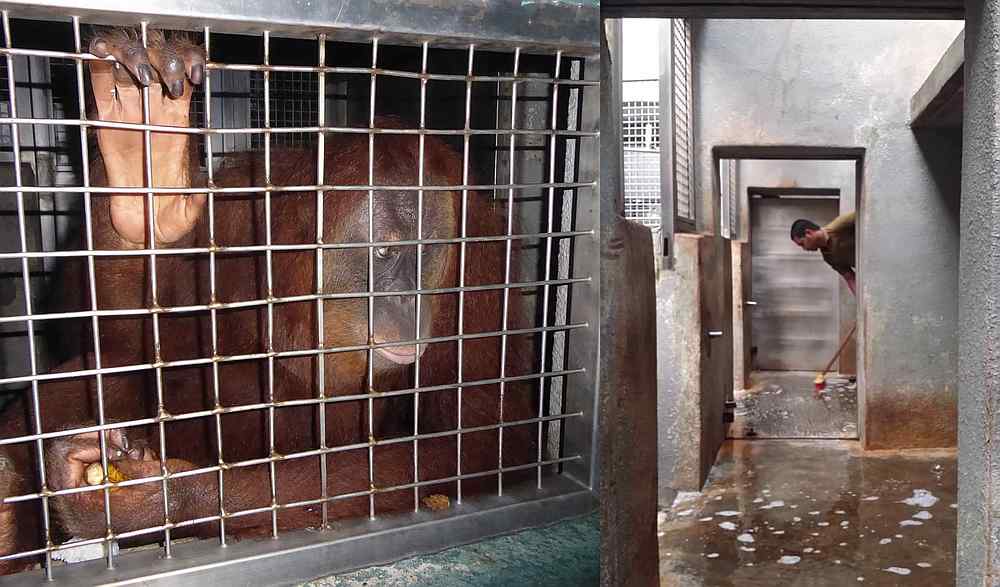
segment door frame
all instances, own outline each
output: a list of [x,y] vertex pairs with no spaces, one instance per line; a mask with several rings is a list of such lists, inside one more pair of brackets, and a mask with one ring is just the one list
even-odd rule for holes
[[[720,179],[721,161],[725,159],[780,160],[845,160],[854,162],[855,203],[858,223],[864,224],[867,196],[864,190],[864,161],[866,150],[862,147],[799,145],[716,145],[711,148],[712,164],[712,196],[717,202],[723,193]],[[864,294],[865,275],[861,263],[856,263],[857,292],[856,301],[856,331],[855,335],[857,359],[857,424],[858,438],[863,446],[866,439],[866,403],[867,397],[865,392],[868,367],[865,348],[868,331],[865,319],[867,304]],[[865,249],[863,231],[857,230],[856,235],[856,260],[863,257]],[[811,188],[776,188],[780,191],[807,190]]]

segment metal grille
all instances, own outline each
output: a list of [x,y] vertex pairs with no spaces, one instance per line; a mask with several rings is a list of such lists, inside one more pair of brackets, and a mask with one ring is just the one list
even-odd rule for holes
[[652,101],[630,101],[623,103],[623,130],[622,135],[624,148],[646,149],[658,151],[660,138],[659,125],[659,109],[658,102]]
[[695,211],[692,196],[694,181],[692,126],[691,47],[691,31],[689,22],[685,19],[672,19],[671,24],[671,40],[672,100],[671,107],[673,126],[673,176],[676,217],[690,221],[695,221]]
[[648,226],[658,226],[660,222],[660,169],[659,152],[660,146],[659,107],[657,101],[629,101],[623,103],[623,125],[625,217]]
[[660,151],[625,148],[624,156],[625,217],[651,227],[660,225],[660,208],[661,204],[660,189]]
[[[0,320],[26,329],[27,366],[0,378],[0,386],[19,386],[34,419],[26,432],[0,439],[0,447],[30,446],[38,484],[25,493],[3,496],[2,506],[36,503],[42,542],[28,549],[0,553],[0,563],[38,557],[47,578],[55,576],[58,552],[101,544],[107,569],[128,564],[130,554],[117,555],[118,541],[143,537],[159,541],[165,558],[177,555],[175,534],[200,526],[217,527],[219,544],[227,545],[227,524],[249,516],[267,515],[271,537],[279,538],[279,514],[293,510],[322,511],[322,532],[273,549],[300,547],[304,542],[336,544],[385,529],[375,503],[380,496],[402,492],[413,495],[413,518],[401,520],[399,528],[418,527],[421,489],[452,486],[463,504],[463,481],[496,476],[496,494],[545,503],[589,488],[593,480],[594,330],[598,297],[589,291],[596,271],[595,252],[595,222],[582,213],[596,193],[596,71],[582,69],[583,59],[554,49],[550,55],[529,54],[516,44],[502,47],[511,66],[485,74],[479,61],[497,62],[497,42],[487,50],[467,43],[465,70],[440,74],[429,68],[430,42],[396,35],[393,51],[409,50],[419,67],[410,71],[383,64],[386,42],[370,37],[365,65],[329,65],[327,43],[336,29],[313,36],[314,65],[273,65],[271,31],[261,33],[262,64],[231,64],[212,60],[216,32],[207,25],[201,32],[208,56],[203,94],[193,99],[191,129],[151,124],[148,88],[142,91],[144,108],[142,123],[88,120],[84,103],[86,63],[99,59],[83,50],[80,16],[70,18],[71,50],[18,48],[7,9],[3,11],[4,63],[8,74],[1,120],[15,162],[26,159],[17,129],[60,127],[61,137],[78,140],[81,153],[79,181],[58,191],[82,202],[85,247],[71,250],[35,246],[25,230],[31,202],[52,189],[30,185],[15,165],[13,186],[0,186],[0,198],[16,201],[18,246],[0,253],[0,260],[17,263],[16,286],[23,302],[21,310]],[[153,426],[161,474],[118,482],[107,477],[93,486],[50,488],[46,475],[47,445],[78,434],[98,432],[103,470],[108,471],[108,431]],[[415,329],[401,340],[381,344],[373,339],[376,300],[387,295],[375,287],[374,257],[382,248],[416,246],[416,290],[403,293],[415,299]],[[16,99],[13,71],[20,56],[68,60],[75,68],[77,111],[62,107],[46,117],[34,117]],[[450,343],[457,350],[457,379],[445,385],[424,385],[418,352],[410,388],[386,391],[375,389],[374,356],[378,349]],[[142,131],[145,167],[142,187],[102,187],[91,184],[89,134],[100,128]],[[208,244],[175,248],[155,246],[154,198],[178,194],[206,194]],[[71,312],[49,312],[33,303],[38,285],[27,277],[35,260],[75,261],[85,263],[91,307]],[[147,246],[133,249],[99,249],[94,246],[92,201],[132,195],[144,198]],[[200,144],[208,180],[205,187],[153,187],[153,136],[162,133],[187,134]],[[147,265],[149,306],[108,309],[97,306],[95,259],[143,258]],[[93,332],[94,366],[47,371],[34,339],[41,328],[63,319],[87,323]],[[86,378],[96,389],[95,424],[54,430],[45,427],[40,396],[50,384]],[[148,318],[152,331],[152,361],[110,366],[102,361],[100,329],[111,319]],[[201,419],[215,423],[217,462],[182,471],[170,470],[167,425]],[[157,262],[180,256],[207,259],[209,302],[165,307],[158,302],[170,279],[157,273]],[[96,538],[65,542],[49,513],[54,500],[91,492],[103,494],[105,527]],[[263,198],[264,243],[233,246],[215,242],[221,201],[234,196]],[[352,185],[328,185],[324,170],[326,139],[333,134],[367,135],[367,181]],[[387,186],[376,184],[376,136],[416,136],[419,146],[416,184]],[[145,374],[153,381],[154,416],[122,422],[107,417],[104,390],[116,377]],[[324,199],[341,193],[367,193],[367,224],[359,241],[324,243]],[[162,497],[163,515],[159,524],[125,531],[116,529],[110,505],[112,493],[140,485],[155,486]],[[379,128],[376,115],[381,80],[408,79],[419,85],[418,124],[413,129]],[[218,345],[220,315],[235,308],[257,308],[266,314],[259,353],[225,355]],[[263,418],[267,457],[225,462],[221,419],[237,413],[253,413]],[[413,239],[381,240],[374,227],[376,195],[389,191],[418,196]],[[368,343],[346,347],[329,346],[323,311],[341,299],[365,301]],[[272,216],[278,198],[314,193],[316,209],[312,243],[279,243],[272,237],[275,223],[302,221]],[[161,327],[176,315],[208,324],[210,355],[178,359],[161,357]],[[215,477],[219,511],[195,520],[171,517],[171,485],[179,479]],[[279,411],[293,407],[314,409],[322,441],[311,450],[279,455],[275,437]],[[257,255],[267,280],[258,298],[223,304],[215,297],[218,283],[244,277],[225,273],[226,259],[241,255]],[[352,399],[367,403],[367,443],[331,446],[326,443],[327,412]],[[347,125],[329,112],[328,77],[359,76],[369,90],[361,124]],[[225,473],[264,466],[270,506],[227,511]],[[285,145],[314,149],[317,177],[306,185],[272,185],[272,150]],[[211,399],[209,410],[178,414],[167,411],[172,376],[192,367],[204,370]],[[315,305],[315,346],[279,350],[274,343],[283,308],[297,302]],[[367,252],[366,290],[328,292],[324,278],[325,259],[351,249]],[[324,358],[340,353],[363,353],[367,364],[364,392],[345,396],[325,387]],[[432,185],[425,182],[425,141],[436,136],[457,146],[463,161],[460,185]],[[263,150],[264,184],[236,187],[215,184],[220,153]],[[263,367],[265,398],[247,405],[226,406],[219,389],[225,367]],[[504,194],[505,230],[497,235],[470,235],[467,231],[468,200],[477,190]],[[278,398],[275,372],[282,360],[315,359],[315,396],[291,401]],[[423,225],[425,201],[445,191],[462,195],[459,234],[429,237]],[[413,398],[413,428],[400,436],[378,438],[373,420],[375,402],[394,397]],[[465,332],[463,305],[472,294],[493,291],[502,296],[502,325],[497,331]],[[440,295],[458,296],[457,333],[421,339],[421,305]],[[484,243],[503,244],[505,269],[489,284],[466,284],[467,248]],[[312,460],[319,464],[321,480],[317,498],[281,501],[282,467]],[[422,395],[457,389],[456,427],[426,432],[418,427]],[[458,247],[458,285],[436,289],[424,287],[422,264],[429,248]],[[313,254],[316,278],[313,293],[285,297],[275,293],[285,271],[284,254]],[[412,444],[412,480],[391,486],[376,486],[379,447]],[[486,386],[498,386],[499,422],[483,425],[463,425],[462,392]],[[439,438],[456,438],[455,474],[421,479],[418,447]],[[330,457],[351,452],[367,455],[367,490],[342,493],[331,491],[329,481],[346,474],[327,465]],[[495,377],[471,380],[462,373],[464,347],[482,339],[493,339],[501,351]],[[462,446],[491,431],[500,437],[494,466],[486,470],[462,471]],[[429,85],[461,84],[464,98],[453,105],[461,123],[436,127],[428,123],[441,105],[429,101]],[[530,427],[537,436],[537,453],[530,463],[506,465],[504,434],[514,427]],[[537,409],[531,418],[512,420],[503,418],[510,384],[529,382],[539,391]],[[507,123],[481,126],[470,115],[483,95],[477,88],[501,84],[509,88],[508,100],[493,96]],[[537,340],[538,369],[530,373],[507,373],[510,338],[526,336]],[[340,501],[367,499],[370,528],[343,530],[328,511]],[[491,143],[509,173],[490,184],[475,183],[474,160]],[[516,289],[534,299],[536,323],[525,328],[510,321],[511,296]],[[518,281],[512,259],[513,247],[532,249],[538,278]],[[536,471],[532,489],[510,488],[505,476],[523,470]],[[512,501],[482,506],[500,528]],[[543,432],[557,424],[562,444],[543,453]],[[536,228],[522,221],[530,202],[540,202]],[[524,125],[528,109],[542,107],[541,126]],[[547,62],[547,74],[523,71],[530,56],[532,64]],[[342,564],[357,564],[383,556],[368,552]],[[485,527],[455,537],[457,541],[491,532]],[[538,174],[533,178],[527,162],[534,157]],[[145,44],[149,24],[138,23]],[[226,102],[215,93],[235,93]]]
[[722,159],[720,163],[720,205],[722,212],[720,222],[720,231],[723,238],[738,239],[738,176],[737,172],[738,166],[738,159]]
[[739,229],[739,202],[738,171],[739,161],[734,159],[730,160],[728,210],[729,238],[736,239],[740,238]]

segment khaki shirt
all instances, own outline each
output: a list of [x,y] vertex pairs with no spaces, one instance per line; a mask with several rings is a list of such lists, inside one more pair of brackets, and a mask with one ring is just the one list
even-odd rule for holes
[[849,212],[838,217],[824,227],[829,237],[827,245],[820,250],[825,261],[836,271],[841,274],[852,271],[856,265],[855,256],[855,212]]

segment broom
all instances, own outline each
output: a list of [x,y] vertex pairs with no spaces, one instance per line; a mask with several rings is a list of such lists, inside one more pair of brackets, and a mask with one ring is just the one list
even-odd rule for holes
[[843,340],[835,355],[830,360],[822,372],[817,375],[814,381],[814,386],[817,394],[825,389],[826,381],[826,375],[840,355],[845,347],[848,341],[854,333],[856,328],[856,323],[847,335]]

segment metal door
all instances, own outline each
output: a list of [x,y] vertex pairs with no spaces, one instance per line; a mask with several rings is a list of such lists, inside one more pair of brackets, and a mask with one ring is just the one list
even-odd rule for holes
[[803,251],[790,240],[790,226],[797,218],[806,218],[822,226],[836,217],[839,210],[839,199],[834,197],[754,197],[751,204],[752,299],[757,302],[752,311],[752,346],[756,348],[754,368],[760,370],[821,370],[837,350],[839,333],[838,275],[824,261],[820,253]]

